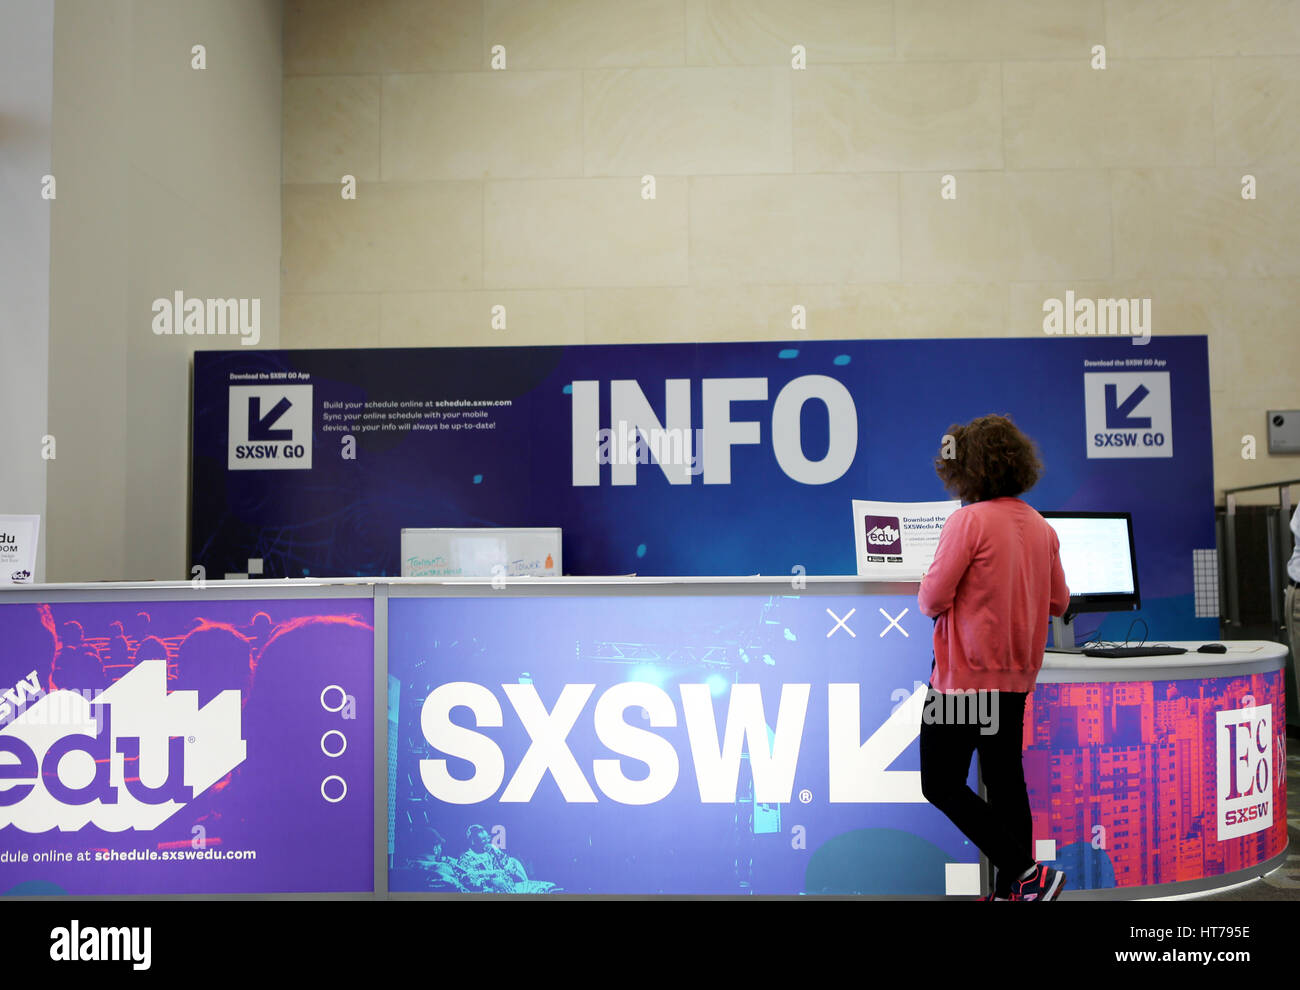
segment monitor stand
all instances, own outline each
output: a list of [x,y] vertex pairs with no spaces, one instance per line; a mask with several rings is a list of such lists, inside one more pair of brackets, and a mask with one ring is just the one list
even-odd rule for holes
[[1083,654],[1083,648],[1075,646],[1073,623],[1073,615],[1067,622],[1066,618],[1053,616],[1052,620],[1053,646],[1047,647],[1046,652],[1073,654]]

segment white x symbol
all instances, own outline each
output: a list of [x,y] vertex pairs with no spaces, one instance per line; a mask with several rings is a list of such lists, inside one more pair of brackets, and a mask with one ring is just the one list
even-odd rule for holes
[[828,639],[838,628],[843,628],[852,638],[856,638],[856,634],[846,625],[847,620],[856,612],[856,608],[852,608],[842,619],[827,607],[826,609],[827,613],[836,620],[836,624],[827,634]]
[[892,628],[895,628],[906,637],[910,638],[908,633],[897,623],[910,609],[906,608],[896,617],[892,617],[882,608],[879,609],[880,614],[888,620],[889,624],[879,634],[881,638]]

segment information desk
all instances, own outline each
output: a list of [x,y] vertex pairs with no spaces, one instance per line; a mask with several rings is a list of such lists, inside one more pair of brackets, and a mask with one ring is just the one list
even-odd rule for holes
[[1191,652],[1165,657],[1114,659],[1048,653],[1026,716],[1025,763],[1039,859],[1052,861],[1067,872],[1072,896],[1136,898],[1195,893],[1252,879],[1282,865],[1288,844],[1286,797],[1285,647],[1274,642],[1228,641],[1226,654],[1196,653],[1199,642],[1172,642]]
[[[931,621],[916,610],[916,585],[799,576],[713,579],[304,580],[21,587],[0,592],[0,892],[18,896],[307,894],[422,897],[468,893],[757,895],[964,896],[978,892],[982,870],[979,854],[920,794],[917,743],[931,661]],[[1227,656],[1120,663],[1050,656],[1026,722],[1026,756],[1039,852],[1070,871],[1073,896],[1147,896],[1242,880],[1280,863],[1286,844],[1282,651],[1275,643]]]

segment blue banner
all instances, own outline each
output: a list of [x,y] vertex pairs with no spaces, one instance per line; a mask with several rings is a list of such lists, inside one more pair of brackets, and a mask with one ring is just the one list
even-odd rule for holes
[[[1145,619],[1161,638],[1215,638],[1217,620],[1194,617],[1192,550],[1215,546],[1207,349],[1205,337],[1155,337],[1141,347],[1128,338],[1048,337],[1037,339],[947,339],[491,348],[206,352],[195,354],[192,553],[209,575],[260,573],[270,577],[398,575],[402,527],[557,526],[563,528],[565,570],[572,574],[707,575],[855,573],[851,499],[922,501],[945,498],[932,466],[948,426],[992,412],[1009,414],[1040,445],[1047,470],[1026,499],[1040,509],[1132,511]],[[1122,639],[1132,616],[1115,616],[1102,632]]]
[[390,890],[401,891],[540,893],[942,895],[977,891],[979,853],[920,793],[917,735],[930,667],[930,623],[907,597],[814,595],[791,591],[751,594],[445,598],[391,598],[389,605],[389,713],[391,784]]

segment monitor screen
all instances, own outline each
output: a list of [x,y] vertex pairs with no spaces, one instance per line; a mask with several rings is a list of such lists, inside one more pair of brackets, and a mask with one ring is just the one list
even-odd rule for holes
[[1130,514],[1115,512],[1042,512],[1043,516],[1055,530],[1059,538],[1061,562],[1071,595],[1071,611],[1122,611],[1141,607]]

